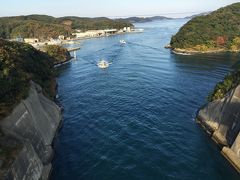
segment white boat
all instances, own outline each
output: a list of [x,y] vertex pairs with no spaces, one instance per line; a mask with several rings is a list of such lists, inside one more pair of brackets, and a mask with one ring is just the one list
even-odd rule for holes
[[102,69],[105,69],[109,67],[110,63],[108,63],[108,62],[104,60],[100,60],[97,64],[98,67]]
[[126,44],[126,41],[124,40],[120,40],[120,44]]
[[132,30],[135,32],[144,32],[144,29],[136,29]]

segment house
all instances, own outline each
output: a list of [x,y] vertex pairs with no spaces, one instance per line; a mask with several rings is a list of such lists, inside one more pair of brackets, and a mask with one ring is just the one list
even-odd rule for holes
[[106,33],[104,34],[113,34],[117,33],[118,30],[116,29],[107,29],[103,31]]
[[78,29],[76,29],[74,30],[78,33],[82,32],[82,30]]
[[97,37],[105,35],[105,31],[103,30],[91,30],[84,32],[80,32],[74,33],[72,34],[76,36],[76,38],[80,38],[93,37]]
[[64,40],[65,38],[65,36],[63,35],[59,35],[58,38],[60,40]]
[[47,43],[49,45],[58,45],[62,44],[62,41],[59,39],[55,39],[51,38]]
[[131,32],[131,27],[124,27],[123,30],[125,32]]
[[37,38],[24,38],[24,42],[27,43],[31,44],[36,43],[40,42],[39,41],[39,39]]

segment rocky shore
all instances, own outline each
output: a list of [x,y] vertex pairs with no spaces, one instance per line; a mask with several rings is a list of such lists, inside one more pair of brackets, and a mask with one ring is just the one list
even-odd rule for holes
[[218,53],[229,52],[228,50],[222,49],[209,50],[203,51],[192,50],[186,49],[175,48],[171,50],[173,51],[172,52],[176,54],[188,55],[201,54],[213,54]]
[[165,48],[167,49],[171,49],[171,50],[174,54],[187,55],[203,54],[211,54],[222,53],[229,52],[233,53],[236,52],[240,52],[240,50],[238,51],[232,51],[224,49],[215,49],[213,50],[199,51],[191,49],[187,49],[175,48],[171,47],[171,45],[166,45]]
[[9,179],[40,180],[38,179],[44,180],[48,179],[51,172],[52,163],[51,165],[54,152],[52,146],[53,140],[60,126],[62,121],[61,108],[52,101],[45,97],[42,92],[42,88],[34,82],[31,82],[31,86],[28,97],[17,105],[9,116],[0,121],[1,132],[0,135],[1,144],[0,161],[0,179]]
[[239,53],[240,51],[240,50],[233,50],[235,51],[224,49],[225,48],[220,49],[216,49],[203,51],[199,51],[191,49],[174,48],[173,48],[170,44],[168,45],[166,45],[165,48],[167,49],[171,49],[171,50],[174,54],[187,55],[203,54],[209,54],[224,53],[230,52],[231,53]]
[[223,99],[214,101],[207,104],[199,110],[197,115],[196,120],[211,137],[221,148],[221,152],[224,156],[235,168],[240,173],[240,110],[239,112],[240,106],[240,85],[239,85],[225,96]]

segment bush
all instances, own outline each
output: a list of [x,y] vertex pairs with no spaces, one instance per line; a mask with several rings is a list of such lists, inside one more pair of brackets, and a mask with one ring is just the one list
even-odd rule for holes
[[23,99],[27,97],[29,88],[29,81],[32,80],[37,83],[43,88],[44,92],[49,92],[47,95],[52,98],[54,94],[49,84],[54,78],[54,73],[53,64],[50,57],[45,53],[41,52],[37,50],[31,46],[23,43],[14,42],[10,42],[5,40],[0,39],[0,117],[4,116],[11,111],[14,105],[18,103]]
[[71,59],[71,58],[70,54],[66,48],[56,45],[48,45],[44,47],[44,50],[51,58],[52,56],[53,60],[54,64],[58,64],[59,63],[64,62]]
[[240,84],[240,71],[238,68],[237,70],[227,75],[222,82],[219,82],[215,87],[212,93],[209,95],[208,99],[209,101],[213,101],[216,100],[221,99],[229,92],[238,85]]
[[[239,11],[240,7],[240,3],[236,3],[229,6],[225,7],[213,12],[208,15],[196,17],[191,20],[183,26],[175,36],[173,36],[170,43],[173,48],[184,48],[182,49],[192,48],[200,45],[201,46],[206,45],[209,49],[214,48],[223,48],[227,50],[235,49],[240,49],[239,37],[240,33],[240,15]],[[233,42],[232,47],[228,46]]]
[[106,18],[89,18],[71,17],[67,17],[55,18],[50,16],[42,15],[30,15],[26,16],[4,17],[0,18],[0,38],[6,39],[19,37],[26,38],[37,38],[42,39],[53,38],[57,38],[59,35],[70,36],[74,29],[79,29],[85,31],[85,30],[100,29],[104,29],[113,28],[120,29],[124,27],[134,26],[130,23],[118,20],[114,20]]
[[233,51],[238,51],[240,48],[240,37],[235,37],[231,43],[230,45],[230,49]]

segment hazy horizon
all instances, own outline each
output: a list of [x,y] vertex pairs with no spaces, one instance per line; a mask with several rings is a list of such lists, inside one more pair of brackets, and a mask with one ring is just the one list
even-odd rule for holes
[[214,0],[210,1],[206,0],[202,0],[201,2],[197,2],[192,0],[182,0],[181,2],[178,0],[172,0],[167,2],[163,0],[133,0],[129,1],[125,0],[114,2],[107,0],[98,1],[96,0],[92,0],[91,3],[87,2],[80,2],[76,0],[69,0],[67,1],[63,0],[59,1],[55,0],[47,1],[48,0],[43,0],[39,2],[28,0],[23,0],[19,2],[18,0],[9,0],[3,4],[0,8],[0,16],[3,17],[38,14],[43,15],[47,15],[57,17],[67,16],[90,17],[107,17],[111,18],[130,17],[134,16],[141,17],[158,16],[162,16],[174,18],[180,18],[206,12],[213,11],[221,7],[235,3],[240,1],[234,0]]

